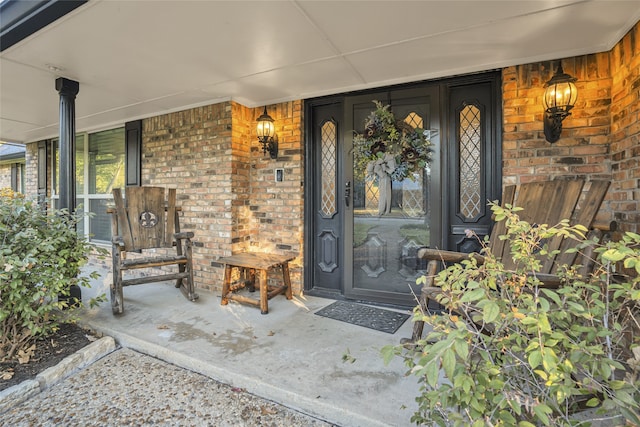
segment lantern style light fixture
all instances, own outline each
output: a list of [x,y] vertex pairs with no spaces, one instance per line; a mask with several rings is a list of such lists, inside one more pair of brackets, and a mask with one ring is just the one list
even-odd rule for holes
[[276,140],[275,133],[274,119],[267,114],[266,106],[265,105],[263,114],[257,118],[257,133],[258,139],[262,146],[263,154],[269,153],[272,159],[277,159],[278,149],[278,144]]
[[550,143],[555,143],[560,137],[562,129],[562,121],[571,114],[570,111],[574,106],[577,99],[577,89],[575,83],[577,79],[564,72],[560,62],[554,75],[545,85],[545,91],[543,100],[545,109],[544,118],[544,129],[545,139]]

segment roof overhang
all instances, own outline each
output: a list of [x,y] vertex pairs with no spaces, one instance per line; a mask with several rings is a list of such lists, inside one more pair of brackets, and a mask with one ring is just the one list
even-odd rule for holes
[[[60,76],[80,82],[80,91],[76,99],[76,130],[91,131],[121,125],[127,121],[229,100],[233,100],[250,107],[496,69],[521,64],[559,59],[610,50],[640,19],[640,1],[595,0],[501,1],[476,0],[460,1],[325,1],[303,0],[273,1],[125,1],[93,0],[89,2],[47,1],[4,1],[0,6],[6,9],[17,8],[5,18],[12,24],[2,29],[2,44],[7,46],[0,54],[0,140],[30,142],[58,135],[59,99],[53,82]],[[33,6],[20,12],[24,2]]]

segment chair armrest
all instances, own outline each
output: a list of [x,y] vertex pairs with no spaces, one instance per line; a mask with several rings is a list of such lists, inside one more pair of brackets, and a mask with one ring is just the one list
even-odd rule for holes
[[191,239],[194,237],[194,233],[192,232],[180,232],[178,233],[174,233],[174,237],[176,240],[187,239]]
[[430,260],[434,260],[448,262],[460,262],[469,258],[472,257],[478,261],[478,263],[484,263],[484,257],[476,253],[463,253],[451,251],[442,250],[427,248],[423,248],[418,250],[417,254],[418,258]]
[[556,275],[552,274],[540,273],[535,273],[535,277],[542,282],[540,287],[551,289],[555,289],[559,288],[562,283],[562,281],[560,277]]
[[[483,256],[476,253],[464,253],[427,248],[423,248],[418,250],[417,256],[422,259],[449,262],[460,262],[471,257],[475,258],[479,264],[483,263],[485,259]],[[542,286],[552,289],[558,288],[562,283],[560,277],[554,274],[536,273],[535,276],[542,282]]]
[[112,236],[112,238],[111,240],[113,245],[120,247],[121,251],[125,246],[124,241],[122,236]]

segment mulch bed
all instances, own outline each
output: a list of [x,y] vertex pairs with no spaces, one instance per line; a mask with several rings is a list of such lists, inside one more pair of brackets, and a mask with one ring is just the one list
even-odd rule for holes
[[[34,379],[36,375],[48,368],[57,364],[66,357],[89,344],[97,338],[89,331],[82,328],[76,324],[67,324],[61,324],[59,330],[44,338],[37,341],[35,350],[28,363],[21,364],[17,361],[13,361],[0,363],[0,391],[29,379]],[[2,378],[4,373],[12,374],[11,378],[7,379]]]

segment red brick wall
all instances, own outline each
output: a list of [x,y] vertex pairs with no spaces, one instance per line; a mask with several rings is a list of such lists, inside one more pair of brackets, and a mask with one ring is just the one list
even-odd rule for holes
[[542,98],[544,91],[544,83],[550,79],[559,61],[521,65],[503,69],[503,180],[505,184],[544,180],[555,177],[580,176],[610,178],[609,148],[611,88],[611,80],[609,68],[609,55],[605,53],[561,60],[564,71],[577,78],[578,100],[570,116],[564,121],[561,139],[552,145],[544,139]]
[[[291,278],[294,291],[302,291],[303,241],[303,208],[304,202],[303,179],[303,101],[293,101],[267,107],[268,114],[275,119],[275,128],[279,146],[277,160],[270,159],[268,154],[263,154],[255,132],[255,124],[258,116],[263,112],[262,108],[254,108],[251,123],[252,140],[251,147],[251,195],[249,208],[251,213],[252,229],[255,230],[251,239],[251,251],[291,254],[297,257],[291,264]],[[281,182],[275,182],[275,168],[283,169],[285,179]]]
[[503,185],[558,178],[583,177],[589,179],[611,179],[612,186],[599,215],[600,220],[616,219],[623,230],[638,230],[640,208],[638,188],[640,184],[639,112],[640,64],[639,45],[640,23],[610,51],[578,57],[561,59],[564,71],[577,78],[578,99],[571,115],[563,123],[562,135],[556,143],[550,144],[544,139],[542,98],[545,82],[549,80],[557,67],[558,61],[552,61],[508,67],[503,70]]
[[234,102],[232,106],[232,190],[234,198],[232,202],[232,253],[249,250],[249,244],[252,236],[256,231],[253,226],[249,207],[252,196],[251,189],[251,171],[252,167],[251,156],[252,149],[256,144],[252,144],[254,131],[254,111]]
[[638,24],[611,51],[612,74],[611,105],[611,164],[613,179],[611,207],[615,213],[615,217],[624,230],[640,232],[640,74],[640,24]]
[[[142,184],[163,186],[178,189],[178,200],[183,209],[181,224],[183,230],[195,232],[194,263],[196,286],[200,288],[221,289],[224,268],[216,261],[221,257],[246,250],[293,254],[298,257],[291,265],[291,277],[294,291],[302,290],[302,242],[303,238],[302,145],[302,101],[297,101],[268,106],[268,112],[274,119],[279,142],[279,157],[275,160],[264,156],[257,140],[255,129],[256,119],[262,112],[262,108],[251,109],[234,102],[229,102],[178,112],[143,120],[143,143]],[[274,179],[275,168],[284,169],[284,181],[276,183]]]
[[232,236],[234,219],[233,202],[235,196],[232,186],[233,181],[232,104],[228,102],[219,104],[196,108],[143,120],[142,155],[142,185],[154,185],[177,189],[179,204],[182,208],[181,226],[183,231],[195,232],[194,263],[196,287],[213,289],[222,287],[218,264],[211,265],[213,260],[232,253]]

